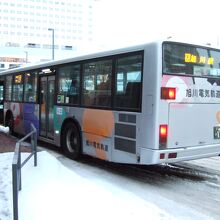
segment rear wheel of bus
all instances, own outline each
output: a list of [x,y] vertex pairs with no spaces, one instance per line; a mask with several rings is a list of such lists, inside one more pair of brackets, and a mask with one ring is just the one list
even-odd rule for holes
[[64,127],[61,138],[62,138],[62,145],[65,155],[70,158],[75,160],[79,158],[81,154],[81,138],[79,129],[74,122],[67,122],[64,126]]

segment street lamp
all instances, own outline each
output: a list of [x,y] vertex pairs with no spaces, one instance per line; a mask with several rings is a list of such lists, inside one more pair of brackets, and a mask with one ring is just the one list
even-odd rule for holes
[[54,29],[52,28],[48,28],[48,31],[52,31],[52,60],[54,60],[54,48],[55,50],[54,45]]

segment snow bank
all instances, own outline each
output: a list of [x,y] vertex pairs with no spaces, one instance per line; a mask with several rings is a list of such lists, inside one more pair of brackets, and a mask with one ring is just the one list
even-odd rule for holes
[[23,189],[19,196],[20,204],[20,215],[22,220],[26,220],[71,219],[143,219],[149,219],[153,220],[162,219],[173,219],[169,215],[164,212],[154,205],[143,200],[133,194],[118,188],[115,186],[101,185],[93,180],[89,181],[72,171],[63,166],[58,160],[46,152],[41,152],[39,155],[39,164],[37,168],[31,168],[30,163],[29,166],[24,168],[24,174]]
[[[66,220],[73,219],[110,219],[140,219],[161,220],[174,219],[170,215],[151,203],[147,202],[133,194],[116,186],[107,183],[105,184],[84,178],[78,174],[66,168],[56,159],[47,152],[40,152],[38,155],[38,167],[33,167],[33,160],[22,168],[22,191],[19,192],[19,219],[26,220],[46,220],[51,219],[55,220],[62,219]],[[11,172],[10,170],[13,153],[5,153],[0,156],[0,178],[1,182],[0,201],[0,220],[6,220],[12,219],[12,213]],[[26,157],[26,153],[21,156]],[[2,174],[2,167],[4,171]]]
[[7,133],[9,133],[9,127],[5,127],[1,125],[0,126],[0,132]]
[[0,153],[0,220],[9,220],[13,219],[12,207],[13,202],[12,201],[12,175],[11,166],[13,155],[13,153]]

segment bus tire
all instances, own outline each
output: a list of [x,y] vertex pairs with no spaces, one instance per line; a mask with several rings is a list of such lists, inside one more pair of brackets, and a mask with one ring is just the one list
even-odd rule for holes
[[67,122],[67,123],[64,127],[62,134],[62,145],[64,152],[65,155],[70,158],[75,160],[79,159],[79,158],[81,154],[81,139],[80,132],[78,128],[75,123],[71,122]]
[[8,128],[9,126],[9,130],[10,134],[12,134],[13,136],[14,132],[14,119],[12,113],[9,113],[6,115],[5,124]]

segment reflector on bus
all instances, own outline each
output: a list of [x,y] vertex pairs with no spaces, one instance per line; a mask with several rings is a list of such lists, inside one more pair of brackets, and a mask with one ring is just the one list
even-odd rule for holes
[[174,153],[169,153],[168,156],[169,159],[176,158],[177,157],[177,153],[176,152]]
[[176,88],[165,87],[161,87],[161,99],[171,100],[175,100],[176,98]]

